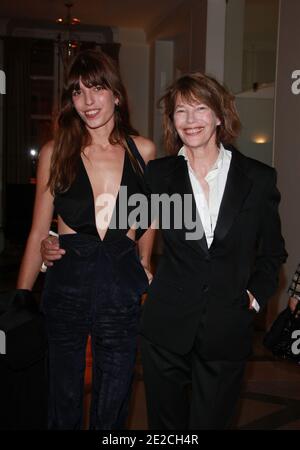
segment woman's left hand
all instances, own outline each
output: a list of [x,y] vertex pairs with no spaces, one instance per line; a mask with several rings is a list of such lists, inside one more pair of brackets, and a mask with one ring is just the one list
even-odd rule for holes
[[[290,310],[294,313],[298,304],[299,300],[295,299],[297,298],[291,297],[289,299],[289,304]],[[300,313],[299,310],[296,315],[296,317],[299,317]]]
[[150,270],[152,269],[149,267],[143,266],[144,270],[145,271],[148,278],[149,285],[150,285],[153,279],[153,275]]

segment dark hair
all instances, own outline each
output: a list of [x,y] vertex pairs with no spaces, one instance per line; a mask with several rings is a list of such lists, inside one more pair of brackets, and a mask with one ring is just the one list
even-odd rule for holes
[[177,97],[180,95],[185,102],[192,103],[198,101],[202,102],[212,109],[221,122],[217,129],[217,145],[219,146],[221,142],[225,145],[228,144],[232,145],[238,135],[241,128],[241,123],[234,102],[234,96],[224,87],[213,78],[198,72],[183,75],[170,86],[165,94],[159,101],[159,105],[163,107],[163,118],[165,147],[168,153],[177,153],[183,144],[175,129],[173,116]]
[[91,141],[90,135],[83,121],[77,113],[73,105],[72,95],[74,90],[79,90],[79,80],[87,87],[97,86],[99,85],[113,92],[114,96],[118,99],[118,105],[115,109],[114,114],[114,127],[109,137],[110,144],[120,144],[128,151],[125,140],[126,136],[139,134],[131,125],[126,91],[121,79],[120,73],[116,64],[110,57],[102,52],[93,50],[86,50],[77,54],[70,65],[66,78],[62,94],[60,111],[56,123],[54,142],[54,148],[51,161],[50,175],[48,184],[52,193],[59,191],[66,191],[74,180],[76,174],[78,161],[81,153],[85,146],[89,145]]

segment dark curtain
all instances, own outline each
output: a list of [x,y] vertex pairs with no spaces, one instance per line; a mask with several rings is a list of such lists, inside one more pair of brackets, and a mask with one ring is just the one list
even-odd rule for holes
[[31,172],[31,161],[29,156],[30,134],[30,103],[31,99],[30,86],[30,59],[31,55],[32,39],[12,37],[8,37],[4,39],[4,69],[6,73],[6,84],[7,89],[5,97],[4,112],[4,128],[5,132],[4,141],[4,178],[7,183],[19,184],[28,183]]

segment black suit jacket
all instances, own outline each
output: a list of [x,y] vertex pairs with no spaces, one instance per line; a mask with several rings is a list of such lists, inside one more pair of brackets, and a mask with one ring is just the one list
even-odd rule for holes
[[[202,358],[212,360],[240,360],[246,358],[251,352],[253,321],[256,312],[248,309],[249,303],[247,289],[254,295],[262,309],[277,287],[279,269],[287,256],[282,235],[278,207],[280,195],[276,187],[276,174],[274,169],[257,161],[244,156],[236,150],[232,150],[232,158],[212,244],[208,250],[205,234],[201,240],[186,240],[187,229],[175,229],[174,223],[167,229],[162,230],[164,249],[154,278],[148,292],[148,296],[143,308],[141,324],[141,333],[153,342],[175,353],[184,354],[190,351],[197,335],[197,345]],[[145,176],[150,191],[155,194],[193,194],[186,161],[183,156],[173,156],[151,161],[146,168]],[[194,196],[190,212],[200,220],[197,213]]]

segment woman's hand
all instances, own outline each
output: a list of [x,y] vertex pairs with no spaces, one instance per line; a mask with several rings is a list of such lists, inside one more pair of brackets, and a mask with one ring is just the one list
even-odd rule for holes
[[151,273],[151,269],[148,265],[147,267],[143,265],[144,270],[148,278],[149,285],[150,285],[153,279],[153,274]]
[[[293,297],[290,297],[289,300],[289,304],[290,310],[294,313],[299,302],[300,301]],[[296,317],[299,317],[300,313],[300,311],[298,311]]]
[[53,266],[54,262],[53,261],[61,259],[62,256],[66,253],[65,250],[60,248],[59,246],[59,242],[58,238],[53,236],[49,236],[41,241],[41,246],[40,250],[44,264],[48,267]]

